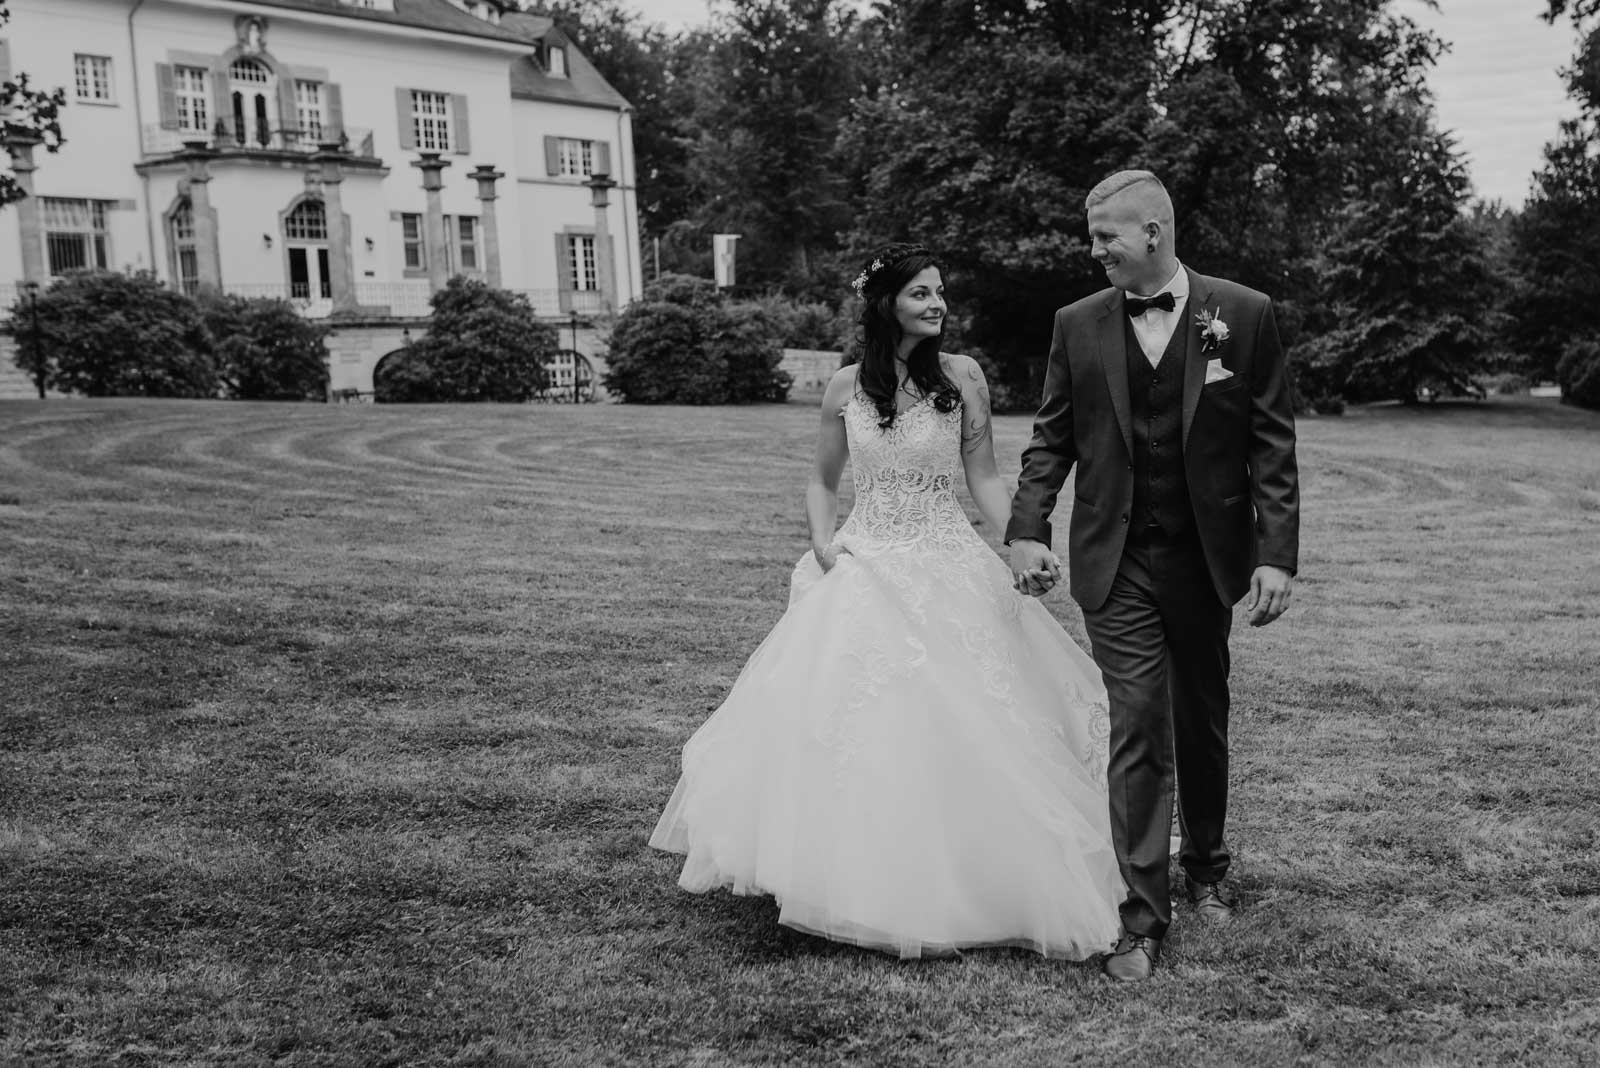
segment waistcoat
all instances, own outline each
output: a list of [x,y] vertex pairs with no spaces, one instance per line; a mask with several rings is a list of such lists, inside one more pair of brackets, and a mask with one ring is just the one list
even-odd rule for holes
[[1131,323],[1124,317],[1133,431],[1134,488],[1131,523],[1134,534],[1155,525],[1174,538],[1189,531],[1193,525],[1193,514],[1182,457],[1182,393],[1186,355],[1186,330],[1180,321],[1157,367],[1152,367],[1140,345]]

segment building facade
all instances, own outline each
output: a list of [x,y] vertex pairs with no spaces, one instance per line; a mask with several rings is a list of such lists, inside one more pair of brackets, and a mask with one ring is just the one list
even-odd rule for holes
[[641,289],[630,107],[548,18],[520,13],[503,0],[11,0],[12,19],[0,41],[0,74],[25,69],[35,87],[65,86],[69,102],[60,120],[68,143],[54,155],[13,136],[6,145],[29,197],[0,211],[0,304],[9,308],[18,286],[81,268],[152,270],[175,288],[288,298],[310,316],[331,317],[337,338],[333,388],[369,389],[377,356],[360,356],[363,323],[387,338],[400,320],[427,315],[429,296],[458,273],[526,294],[540,314],[570,324],[626,305]]

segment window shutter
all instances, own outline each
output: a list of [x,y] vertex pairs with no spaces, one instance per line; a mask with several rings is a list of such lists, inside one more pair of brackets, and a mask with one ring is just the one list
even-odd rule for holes
[[460,94],[452,94],[450,98],[451,110],[451,140],[454,153],[460,155],[470,154],[471,148],[470,132],[468,120],[468,97]]
[[310,131],[300,129],[296,95],[296,81],[290,68],[280,66],[278,86],[278,131],[296,131],[300,139],[310,139]]
[[163,129],[175,129],[179,126],[177,99],[174,68],[172,64],[158,63],[156,67],[157,90],[160,125]]
[[595,173],[601,173],[614,176],[611,171],[611,165],[610,146],[608,142],[601,141],[594,143],[593,169]]
[[244,129],[237,129],[235,125],[227,68],[219,60],[212,65],[209,73],[215,114],[211,125],[214,130],[219,122],[235,140],[242,142],[249,141],[253,134],[250,126],[252,117],[248,112],[243,116]]
[[399,147],[403,150],[414,150],[416,146],[415,129],[413,123],[411,90],[397,87],[395,91],[397,114],[399,126]]
[[342,94],[340,85],[326,82],[323,87],[325,98],[325,136],[338,141],[344,133],[343,119]]
[[560,175],[559,139],[553,136],[544,136],[544,146],[547,175],[553,176]]
[[571,313],[573,301],[572,280],[572,267],[568,235],[558,232],[555,236],[556,246],[556,261],[558,276],[559,306],[562,313]]

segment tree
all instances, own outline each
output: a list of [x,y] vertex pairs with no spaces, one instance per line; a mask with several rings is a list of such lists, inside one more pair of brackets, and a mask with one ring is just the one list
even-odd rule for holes
[[432,298],[432,317],[427,335],[381,366],[375,385],[378,402],[526,402],[547,387],[546,365],[559,348],[556,328],[539,321],[525,296],[490,287],[482,282],[457,275]]
[[328,379],[326,327],[299,314],[290,302],[272,299],[247,299],[235,296],[205,295],[198,302],[213,344],[224,393],[233,399],[258,400],[325,400]]
[[[713,232],[740,232],[740,283],[804,288],[813,280],[819,255],[837,247],[837,234],[849,224],[846,177],[834,153],[837,132],[857,79],[857,18],[850,5],[838,0],[731,0],[712,35],[699,43],[692,72],[692,110],[687,120],[689,184],[695,199],[694,222],[702,242]],[[833,271],[824,269],[829,287],[838,285]]]
[[[63,88],[46,91],[33,88],[29,76],[24,72],[15,72],[12,76],[0,81],[0,133],[5,134],[4,140],[17,139],[39,143],[50,153],[56,153],[65,142],[59,120],[60,110],[66,106],[66,96]],[[12,171],[0,171],[0,208],[21,199],[26,195]],[[11,20],[7,0],[0,0],[0,30]]]
[[[78,271],[59,278],[37,298],[40,328],[37,346],[31,329],[18,336],[17,365],[35,377],[42,364],[47,387],[94,397],[129,396],[202,398],[217,397],[221,384],[210,335],[194,301],[167,288],[149,272]],[[20,305],[13,310],[14,316],[22,314]]]
[[1529,373],[1539,379],[1554,379],[1562,386],[1564,400],[1591,407],[1600,407],[1600,327],[1593,322],[1592,309],[1600,304],[1600,17],[1600,0],[1550,0],[1547,17],[1552,20],[1569,13],[1580,31],[1580,43],[1573,66],[1567,71],[1568,91],[1579,107],[1579,117],[1561,123],[1557,138],[1545,147],[1544,165],[1536,175],[1534,192],[1512,228],[1512,266],[1519,280],[1508,306],[1515,346],[1527,356]]
[[1083,199],[1091,185],[1116,168],[1146,167],[1160,173],[1173,194],[1180,251],[1188,265],[1249,283],[1276,296],[1287,341],[1328,300],[1319,288],[1330,268],[1325,248],[1335,228],[1353,224],[1345,209],[1363,197],[1369,180],[1416,156],[1426,138],[1396,136],[1412,120],[1431,132],[1432,114],[1423,79],[1440,43],[1378,0],[1083,0],[1053,5],[1014,0],[909,0],[877,8],[881,84],[858,99],[841,135],[862,176],[862,203],[849,243],[859,251],[891,237],[924,239],[950,260],[953,299],[973,308],[971,340],[996,359],[1010,385],[1038,377],[1054,309],[1104,286],[1103,275],[1087,256]]

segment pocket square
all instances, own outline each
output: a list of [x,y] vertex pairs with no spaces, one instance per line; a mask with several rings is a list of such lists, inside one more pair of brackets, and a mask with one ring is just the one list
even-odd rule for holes
[[1209,360],[1206,367],[1205,384],[1210,384],[1223,381],[1233,376],[1233,372],[1222,365],[1220,358]]

